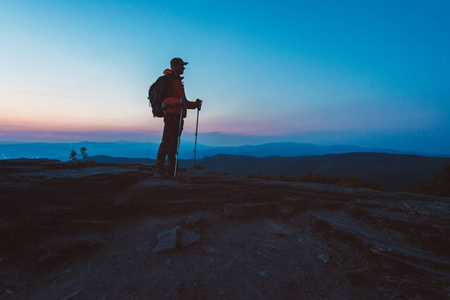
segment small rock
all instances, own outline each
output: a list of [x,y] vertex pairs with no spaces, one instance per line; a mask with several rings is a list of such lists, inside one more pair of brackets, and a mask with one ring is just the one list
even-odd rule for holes
[[212,247],[206,246],[207,247],[203,247],[203,249],[206,253],[211,254],[216,254],[217,252],[217,250],[216,249]]
[[320,254],[318,258],[320,259],[325,263],[327,263],[329,260],[330,259],[329,256],[328,256],[325,254]]
[[158,242],[156,246],[152,251],[155,252],[163,252],[177,249],[177,242],[178,232],[181,227],[182,226],[176,226],[174,228],[159,232],[158,235]]

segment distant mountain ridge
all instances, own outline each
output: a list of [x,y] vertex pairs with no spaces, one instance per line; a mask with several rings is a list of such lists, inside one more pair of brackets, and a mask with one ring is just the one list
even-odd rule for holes
[[[159,144],[155,143],[123,142],[87,142],[69,143],[0,143],[0,159],[29,158],[44,158],[64,160],[69,160],[69,155],[72,149],[78,152],[81,147],[86,147],[89,156],[104,155],[114,157],[147,158],[155,158],[158,150]],[[322,146],[314,144],[290,142],[284,142],[280,143],[270,143],[258,145],[247,145],[232,147],[217,147],[197,144],[197,158],[200,159],[206,157],[222,154],[231,155],[243,155],[257,157],[262,157],[279,156],[286,157],[309,156],[332,154],[354,153],[369,152],[399,154],[409,154],[427,156],[446,157],[450,157],[450,154],[420,153],[408,151],[402,151],[378,148],[363,148],[365,147],[339,145],[333,146]],[[182,140],[180,148],[180,158],[187,159],[193,158],[194,143]]]
[[[228,173],[232,175],[243,176],[260,174],[274,176],[281,174],[296,178],[301,174],[319,174],[334,177],[348,178],[355,175],[364,180],[371,179],[380,184],[383,189],[391,191],[402,191],[418,183],[429,179],[444,169],[450,162],[450,158],[428,157],[412,155],[406,155],[379,153],[347,153],[345,154],[333,154],[316,156],[283,157],[275,156],[263,158],[246,156],[218,155],[197,160],[196,164],[211,170]],[[139,158],[125,158],[102,156],[93,156],[93,160],[104,163],[134,163],[155,164],[155,159]],[[179,159],[180,167],[193,167],[193,160]]]

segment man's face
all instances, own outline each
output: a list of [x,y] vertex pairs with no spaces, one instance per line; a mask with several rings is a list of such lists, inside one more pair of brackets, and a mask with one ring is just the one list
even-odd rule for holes
[[177,74],[182,75],[184,73],[185,67],[183,64],[177,64],[173,66],[172,67],[172,71],[176,72]]

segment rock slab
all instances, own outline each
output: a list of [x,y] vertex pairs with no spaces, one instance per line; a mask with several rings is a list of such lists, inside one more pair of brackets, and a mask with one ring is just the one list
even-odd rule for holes
[[174,228],[162,231],[158,233],[158,241],[157,245],[153,248],[152,252],[164,252],[174,250],[178,249],[177,248],[178,233],[181,226],[176,226]]

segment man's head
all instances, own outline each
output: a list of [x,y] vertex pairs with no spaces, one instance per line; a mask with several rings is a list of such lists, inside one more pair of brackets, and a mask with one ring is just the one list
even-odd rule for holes
[[185,65],[189,64],[188,63],[183,61],[181,58],[173,58],[170,63],[171,68],[172,72],[173,72],[180,75],[184,73]]

